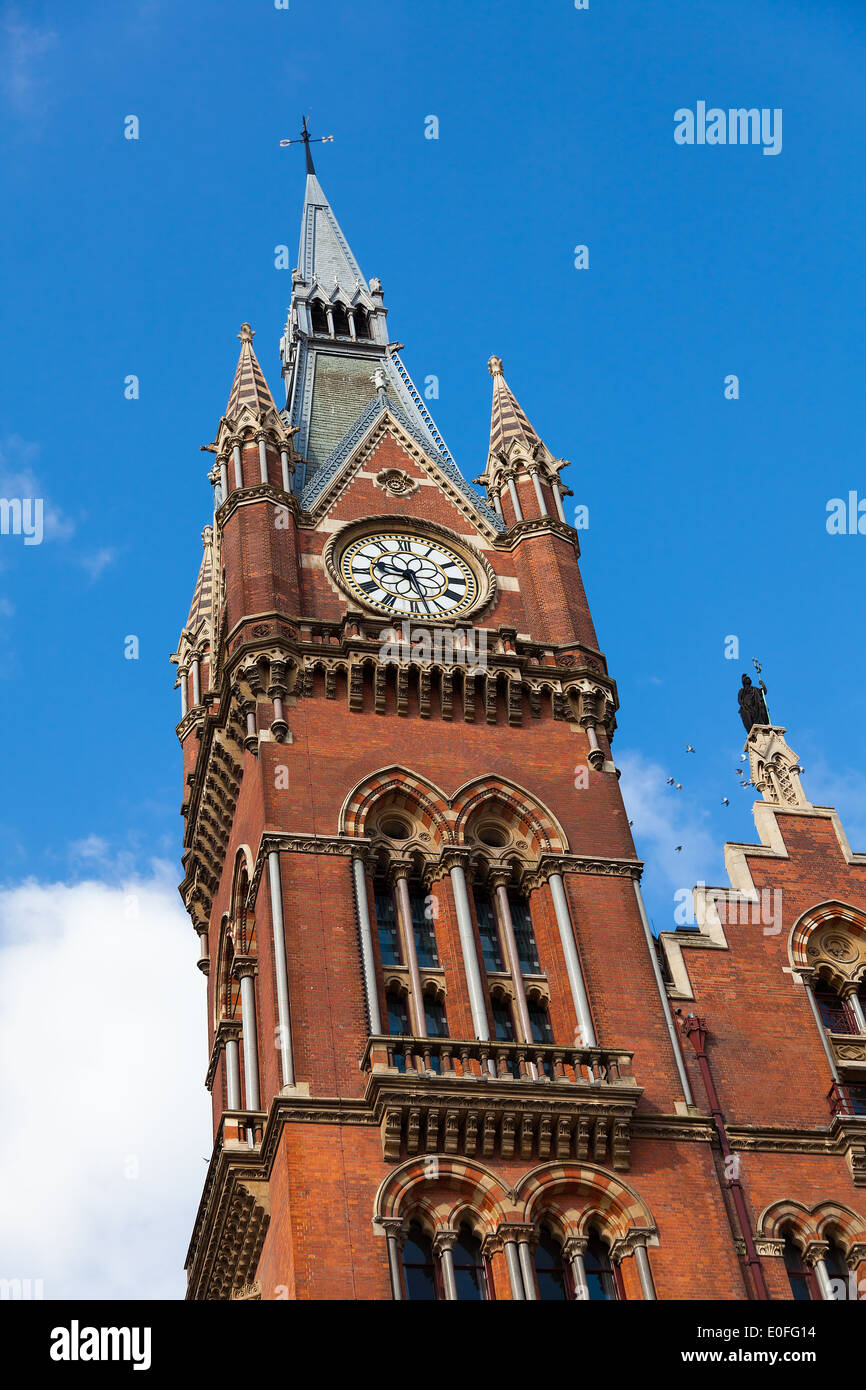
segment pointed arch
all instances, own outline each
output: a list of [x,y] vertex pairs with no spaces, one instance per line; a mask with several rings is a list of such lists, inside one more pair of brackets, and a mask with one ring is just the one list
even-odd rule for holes
[[522,1213],[520,1219],[533,1224],[543,1216],[548,1220],[552,1216],[567,1235],[586,1235],[591,1226],[599,1226],[610,1242],[622,1239],[632,1232],[655,1233],[655,1222],[647,1205],[633,1189],[613,1174],[598,1166],[577,1162],[556,1162],[537,1166],[523,1178],[514,1191],[514,1204]]
[[822,1202],[811,1208],[796,1200],[785,1197],[764,1208],[757,1222],[757,1233],[760,1238],[779,1240],[790,1234],[800,1248],[804,1249],[813,1242],[835,1238],[848,1253],[852,1246],[866,1241],[866,1220],[847,1206],[831,1201]]
[[400,765],[392,765],[369,775],[360,782],[346,799],[340,813],[338,825],[340,833],[356,836],[365,836],[367,823],[373,809],[385,802],[394,809],[405,809],[436,840],[441,842],[449,838],[448,798],[442,790],[430,781]]
[[838,900],[828,900],[809,909],[794,924],[789,937],[789,958],[793,969],[815,971],[830,984],[837,989],[846,983],[866,979],[866,911]]
[[374,1222],[390,1219],[404,1220],[411,1214],[422,1212],[432,1228],[451,1227],[457,1213],[464,1219],[471,1219],[487,1233],[492,1233],[501,1221],[512,1219],[513,1210],[509,1191],[489,1168],[475,1161],[437,1157],[430,1159],[414,1158],[399,1165],[381,1183],[374,1202]]
[[456,842],[464,845],[471,834],[472,826],[485,814],[495,815],[507,824],[518,842],[523,842],[533,855],[568,852],[568,840],[562,825],[548,807],[523,787],[509,779],[498,776],[487,775],[476,778],[460,787],[451,802],[454,823],[453,834]]

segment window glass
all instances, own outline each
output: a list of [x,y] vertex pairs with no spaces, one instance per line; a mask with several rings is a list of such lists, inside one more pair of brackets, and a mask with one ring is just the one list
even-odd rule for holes
[[509,900],[521,974],[540,974],[540,966],[532,923],[528,905],[524,899],[515,895],[509,895]]
[[608,1247],[595,1230],[590,1237],[584,1256],[584,1263],[589,1291],[590,1301],[616,1300],[617,1296],[616,1283]]
[[532,1036],[532,1040],[537,1043],[549,1043],[553,1042],[552,1030],[547,1009],[544,1004],[537,1002],[529,1002],[528,1009]]
[[409,893],[412,922],[418,963],[421,967],[438,967],[440,963],[436,946],[434,923],[429,911],[428,897],[421,885],[410,885]]
[[497,1041],[505,1042],[514,1040],[514,1031],[510,1006],[505,1000],[497,999],[492,1002],[492,1013],[494,1025],[494,1034]]
[[460,1227],[458,1240],[453,1251],[453,1259],[457,1297],[461,1301],[478,1301],[485,1300],[487,1296],[485,1274],[480,1241],[466,1224]]
[[428,1037],[433,1038],[441,1038],[448,1037],[448,1030],[444,1002],[436,999],[428,994],[424,998],[426,1028]]
[[798,1248],[790,1237],[785,1237],[783,1256],[793,1296],[794,1301],[813,1301],[813,1277]]
[[539,1301],[559,1301],[571,1299],[571,1290],[570,1273],[566,1267],[560,1242],[547,1227],[542,1227],[534,1253],[534,1263]]
[[375,910],[381,959],[383,965],[402,964],[398,925],[393,894],[386,883],[376,883],[375,888]]
[[488,893],[477,890],[475,894],[475,905],[481,943],[484,966],[487,971],[501,971],[505,969],[492,901]]
[[418,1224],[412,1223],[402,1253],[402,1259],[406,1298],[413,1301],[434,1301],[438,1298],[436,1272],[431,1241]]
[[411,1032],[408,1016],[407,1000],[395,990],[389,990],[387,998],[389,1034],[408,1036]]

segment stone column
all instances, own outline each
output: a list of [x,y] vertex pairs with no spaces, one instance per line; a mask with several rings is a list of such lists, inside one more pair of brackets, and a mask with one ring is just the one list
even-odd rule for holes
[[800,971],[799,974],[804,986],[813,1017],[816,1025],[832,1078],[837,1085],[841,1085],[841,1077],[837,1067],[835,1059],[812,987],[812,975],[810,971]]
[[238,489],[242,488],[243,482],[241,448],[240,442],[233,442],[232,446],[232,450],[235,478],[235,487]]
[[387,1240],[389,1271],[393,1301],[404,1301],[401,1260],[401,1251],[405,1238],[405,1232],[402,1221],[397,1218],[385,1218],[381,1223],[385,1231]]
[[465,871],[461,856],[447,851],[442,856],[441,867],[449,872],[452,885],[475,1038],[482,1041],[488,1041],[490,1036],[485,999],[485,990],[477,954]]
[[506,884],[511,877],[511,869],[493,869],[489,875],[489,882],[494,891],[497,921],[504,950],[507,966],[511,974],[519,1029],[522,1035],[519,1041],[529,1044],[533,1041],[526,997],[517,949]]
[[574,1284],[576,1301],[589,1301],[589,1290],[584,1261],[584,1255],[588,1241],[585,1237],[573,1237],[566,1241],[563,1250],[563,1255],[569,1262]]
[[281,463],[283,490],[287,493],[291,493],[291,480],[289,464],[289,457],[287,449],[281,449],[280,458],[281,456]]
[[829,1247],[825,1242],[816,1241],[810,1243],[804,1251],[804,1261],[814,1268],[822,1300],[827,1301],[835,1301],[835,1296],[832,1286],[831,1278],[824,1259]]
[[279,1031],[282,1085],[287,1088],[295,1085],[285,937],[280,859],[278,850],[269,850],[268,857],[269,885],[273,940],[275,980]]
[[525,1300],[526,1296],[518,1251],[518,1245],[516,1240],[512,1238],[504,1238],[503,1245],[509,1277],[512,1295],[512,1299],[516,1301]]
[[371,1034],[379,1035],[382,1031],[371,923],[367,890],[367,881],[363,853],[359,851],[353,855],[352,864],[355,900],[359,929],[359,934],[365,992]]
[[536,497],[542,516],[547,516],[549,513],[540,478],[537,471],[532,471],[531,475]]
[[657,1296],[654,1285],[647,1249],[644,1240],[635,1244],[634,1255],[636,1261],[643,1299],[647,1301],[656,1301]]
[[427,1038],[421,978],[418,963],[411,913],[408,879],[411,866],[408,862],[399,860],[392,864],[389,876],[391,880],[405,963],[408,969],[410,982],[409,999],[412,1028],[414,1037]]
[[537,1301],[537,1289],[535,1280],[531,1246],[528,1237],[518,1241],[518,1252],[521,1271],[526,1301]]
[[559,482],[553,482],[553,492],[557,511],[559,518],[563,523],[568,524],[566,518],[563,505],[561,488]]
[[179,669],[179,678],[181,701],[181,718],[183,719],[188,712],[189,707],[188,694],[188,668],[183,667]]
[[196,655],[191,664],[191,668],[193,688],[193,706],[198,707],[201,703],[200,664],[200,659]]
[[548,877],[573,1000],[584,1047],[597,1047],[597,1042],[592,1021],[590,1006],[577,950],[571,918],[561,874],[557,871],[549,873]]
[[266,435],[261,431],[256,437],[259,453],[260,475],[262,484],[268,484],[267,449]]
[[209,939],[208,925],[205,921],[204,923],[197,923],[195,928],[199,936],[200,952],[196,967],[204,974],[208,976],[210,968]]
[[523,514],[514,478],[510,477],[506,480],[515,514],[515,520],[519,522],[523,520]]
[[433,1242],[433,1249],[439,1259],[446,1301],[457,1301],[457,1293],[453,1259],[453,1248],[457,1240],[457,1233],[450,1231],[438,1231],[435,1236]]
[[229,490],[227,460],[227,455],[221,453],[217,459],[220,472],[221,487],[222,493],[222,501],[225,501],[228,496]]
[[251,1111],[260,1110],[257,1036],[255,1004],[254,979],[257,967],[255,961],[251,957],[235,957],[233,968],[235,977],[240,979],[244,1052],[245,1108]]
[[239,1056],[239,1041],[241,1034],[241,1025],[233,1021],[223,1021],[219,1028],[224,1039],[226,1074],[226,1102],[228,1110],[238,1110],[242,1109],[241,1098]]
[[858,985],[854,982],[843,993],[842,997],[848,1005],[853,1015],[860,1034],[866,1033],[866,1017],[858,993]]

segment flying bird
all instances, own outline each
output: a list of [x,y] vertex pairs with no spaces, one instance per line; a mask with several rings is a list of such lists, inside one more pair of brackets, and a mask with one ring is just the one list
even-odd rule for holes
[[668,777],[666,780],[666,784],[671,786],[675,785],[675,779],[672,777]]
[[743,770],[738,767],[734,769],[736,773],[739,777],[743,777]]
[[686,749],[686,753],[695,753],[696,750],[689,744],[687,742]]
[[675,852],[681,852],[683,848],[682,844],[677,846],[675,848]]
[[729,799],[723,796],[722,800],[722,804],[726,806],[730,805]]
[[675,789],[680,790],[682,790],[682,784],[676,783],[675,785]]

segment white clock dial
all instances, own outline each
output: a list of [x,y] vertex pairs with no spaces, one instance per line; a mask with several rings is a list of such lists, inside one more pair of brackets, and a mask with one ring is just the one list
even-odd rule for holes
[[369,606],[398,617],[437,618],[455,618],[472,607],[478,598],[478,582],[471,565],[445,543],[416,534],[396,531],[378,533],[357,538],[346,547],[340,558],[340,575],[347,588]]

